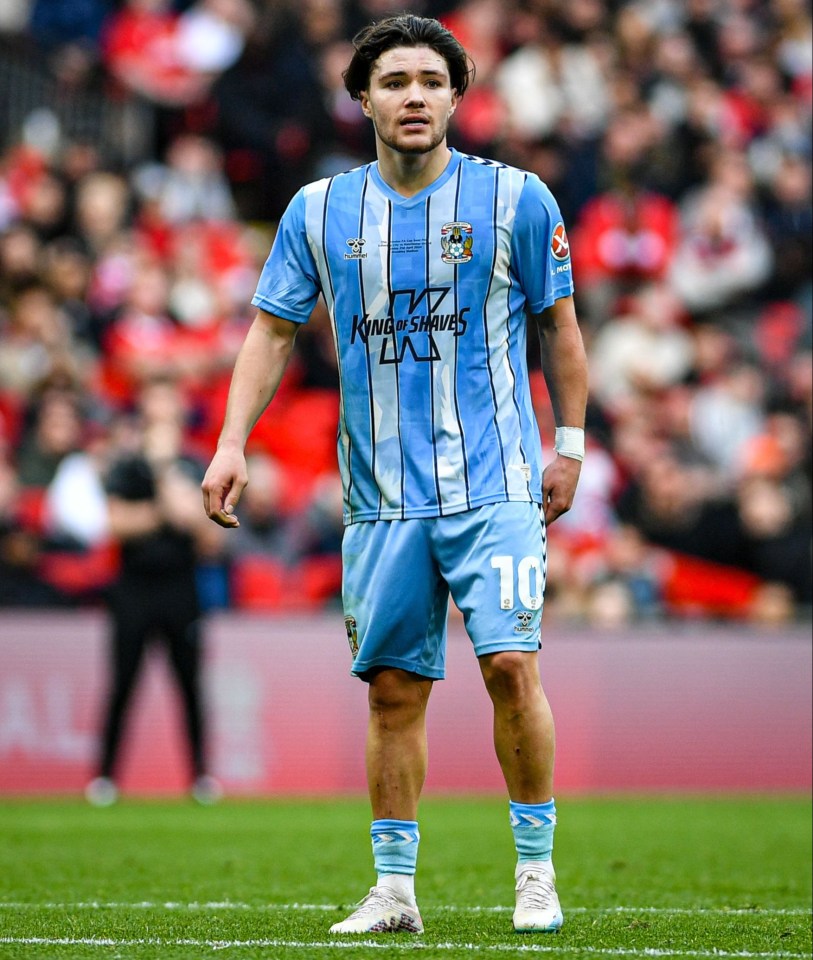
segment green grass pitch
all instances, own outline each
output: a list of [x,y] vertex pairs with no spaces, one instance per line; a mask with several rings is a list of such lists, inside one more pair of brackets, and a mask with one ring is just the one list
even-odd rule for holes
[[190,960],[218,956],[238,960],[321,960],[330,956],[362,960],[415,953],[416,958],[502,958],[552,954],[564,958],[802,958],[811,956],[811,805],[809,797],[657,797],[559,798],[556,862],[566,925],[558,935],[515,935],[511,929],[513,853],[505,800],[497,798],[425,798],[421,812],[422,841],[417,888],[427,932],[420,937],[331,938],[326,931],[365,893],[372,880],[368,808],[363,799],[228,801],[209,809],[187,803],[127,800],[108,810],[93,810],[77,800],[0,801],[0,957],[24,960],[134,958],[138,960]]

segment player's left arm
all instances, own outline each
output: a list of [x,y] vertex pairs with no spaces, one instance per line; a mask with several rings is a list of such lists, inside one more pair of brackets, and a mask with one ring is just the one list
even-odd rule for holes
[[[553,304],[535,317],[540,339],[542,367],[551,402],[557,428],[576,428],[583,431],[588,394],[588,376],[586,352],[577,319],[572,295],[556,299]],[[552,462],[547,465],[543,474],[543,503],[546,523],[551,523],[572,507],[581,468],[581,460],[567,453],[578,453],[571,443],[565,443]]]

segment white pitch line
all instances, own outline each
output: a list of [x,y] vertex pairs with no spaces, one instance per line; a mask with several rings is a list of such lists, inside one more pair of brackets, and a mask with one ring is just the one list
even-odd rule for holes
[[[253,904],[236,901],[208,901],[204,902],[152,901],[121,902],[113,901],[44,902],[0,901],[0,910],[110,910],[125,909],[183,911],[215,911],[220,910],[240,912],[284,912],[305,911],[332,912],[348,908],[349,904],[315,904],[311,903]],[[665,907],[620,905],[609,907],[570,907],[565,911],[569,914],[596,914],[609,915],[616,914],[689,915],[738,916],[809,916],[813,911],[805,908],[785,908]],[[424,903],[420,905],[423,912],[482,913],[500,913],[513,911],[513,906],[465,906]]]
[[785,952],[764,952],[709,950],[674,950],[659,948],[627,949],[580,946],[529,944],[497,944],[489,945],[466,943],[427,943],[416,940],[389,942],[379,940],[327,941],[304,941],[269,939],[259,939],[240,941],[210,940],[182,938],[177,939],[155,938],[131,939],[96,938],[50,938],[34,937],[28,938],[0,937],[0,944],[28,946],[75,946],[122,947],[147,946],[170,947],[182,946],[205,947],[215,950],[246,948],[329,949],[440,950],[463,950],[479,953],[576,953],[580,955],[665,958],[672,957],[717,960],[803,960],[804,954]]

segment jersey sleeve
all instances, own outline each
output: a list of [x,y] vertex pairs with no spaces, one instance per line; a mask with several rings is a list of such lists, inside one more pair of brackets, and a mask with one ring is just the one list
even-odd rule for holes
[[308,320],[321,291],[317,268],[308,243],[305,225],[305,202],[304,191],[300,190],[292,199],[282,218],[270,253],[261,273],[256,290],[251,302],[255,306],[271,314],[296,323],[303,323]]
[[573,293],[570,251],[566,230],[557,202],[546,185],[536,175],[528,175],[516,208],[516,220],[512,240],[512,259],[515,271],[531,312],[536,314],[550,306],[557,300]]

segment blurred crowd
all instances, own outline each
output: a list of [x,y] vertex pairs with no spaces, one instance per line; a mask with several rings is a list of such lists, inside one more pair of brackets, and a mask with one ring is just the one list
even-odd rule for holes
[[[476,61],[476,80],[455,114],[451,145],[533,170],[550,186],[568,223],[579,312],[592,369],[587,452],[575,507],[552,528],[547,608],[552,618],[610,626],[663,618],[711,617],[780,623],[810,616],[811,597],[811,310],[811,95],[813,32],[807,0],[414,0],[411,11],[439,17],[456,33]],[[278,219],[298,186],[373,158],[371,127],[341,85],[353,33],[366,22],[405,7],[387,0],[4,0],[0,25],[0,606],[98,604],[117,570],[117,545],[110,533],[104,483],[116,460],[137,450],[148,458],[176,501],[190,498],[215,445],[234,359],[251,318],[250,299]],[[198,546],[200,593],[206,608],[306,610],[336,602],[340,588],[341,492],[336,465],[337,376],[329,323],[321,303],[297,340],[295,356],[270,415],[260,421],[249,446],[250,479],[235,533],[188,521]],[[553,425],[536,349],[530,355],[543,440],[550,454]],[[189,486],[172,486],[180,462]]]

